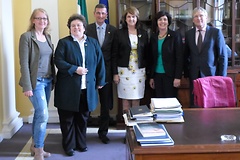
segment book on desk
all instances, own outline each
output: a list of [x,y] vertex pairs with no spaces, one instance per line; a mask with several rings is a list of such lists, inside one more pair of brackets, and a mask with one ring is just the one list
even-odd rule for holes
[[153,117],[153,113],[152,113],[147,105],[140,105],[142,106],[138,106],[132,107],[129,109],[131,118],[135,118],[138,119],[146,117]]
[[154,122],[152,123],[137,123],[136,125],[138,128],[143,137],[149,137],[162,136],[166,136],[166,130],[162,124],[154,123]]
[[[168,145],[174,145],[174,142],[170,135],[168,133],[164,125],[163,124],[153,123],[142,123],[140,124],[134,125],[133,128],[136,138],[137,142],[142,146],[151,146]],[[148,137],[143,136],[144,131],[148,130],[147,133],[150,134]],[[157,127],[157,131],[156,129]],[[152,135],[151,133],[152,131]],[[158,135],[157,133],[158,131]]]
[[142,121],[152,121],[153,119],[153,113],[152,113],[147,105],[143,105],[139,106],[131,107],[129,110],[129,117],[131,120]]
[[140,105],[142,106],[138,106],[132,107],[130,108],[128,113],[123,114],[124,121],[127,127],[128,126],[132,126],[136,124],[136,123],[153,122],[154,122],[154,119],[153,114],[147,105]]

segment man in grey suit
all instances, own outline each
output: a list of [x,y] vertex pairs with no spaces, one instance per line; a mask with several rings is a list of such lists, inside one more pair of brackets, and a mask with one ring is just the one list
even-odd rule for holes
[[193,90],[193,80],[203,77],[210,76],[226,76],[227,74],[228,57],[225,42],[224,37],[221,30],[208,26],[207,23],[208,16],[207,12],[204,8],[198,7],[193,10],[193,19],[194,27],[186,32],[185,39],[185,62],[184,73],[185,77],[189,77],[190,83],[190,107],[195,107],[193,99],[194,97],[192,92]]
[[95,7],[94,14],[96,21],[97,22],[88,25],[86,31],[86,35],[94,38],[98,40],[102,51],[104,56],[106,72],[106,80],[107,84],[101,89],[99,91],[100,102],[101,106],[100,113],[99,127],[98,134],[101,141],[106,144],[110,141],[108,137],[107,136],[109,125],[110,117],[109,112],[113,107],[113,99],[112,82],[112,78],[113,76],[111,70],[111,63],[113,38],[116,30],[117,29],[113,26],[105,23],[105,18],[106,20],[108,15],[107,8],[104,4],[97,4]]

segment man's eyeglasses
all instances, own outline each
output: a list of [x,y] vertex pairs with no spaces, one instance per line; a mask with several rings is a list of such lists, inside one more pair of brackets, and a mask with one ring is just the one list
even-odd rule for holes
[[47,21],[49,19],[47,18],[37,17],[33,18],[40,21],[41,20]]

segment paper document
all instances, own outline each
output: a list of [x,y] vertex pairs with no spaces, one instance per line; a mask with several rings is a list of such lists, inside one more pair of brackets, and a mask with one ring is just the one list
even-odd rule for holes
[[181,107],[181,105],[177,99],[178,98],[151,98],[151,103],[152,107],[156,108],[154,109],[163,108],[170,108]]

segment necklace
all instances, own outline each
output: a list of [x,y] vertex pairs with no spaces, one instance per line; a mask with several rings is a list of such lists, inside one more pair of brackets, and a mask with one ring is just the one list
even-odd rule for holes
[[161,36],[159,33],[158,38],[158,39],[162,39],[166,37],[167,33],[165,33],[165,34]]

